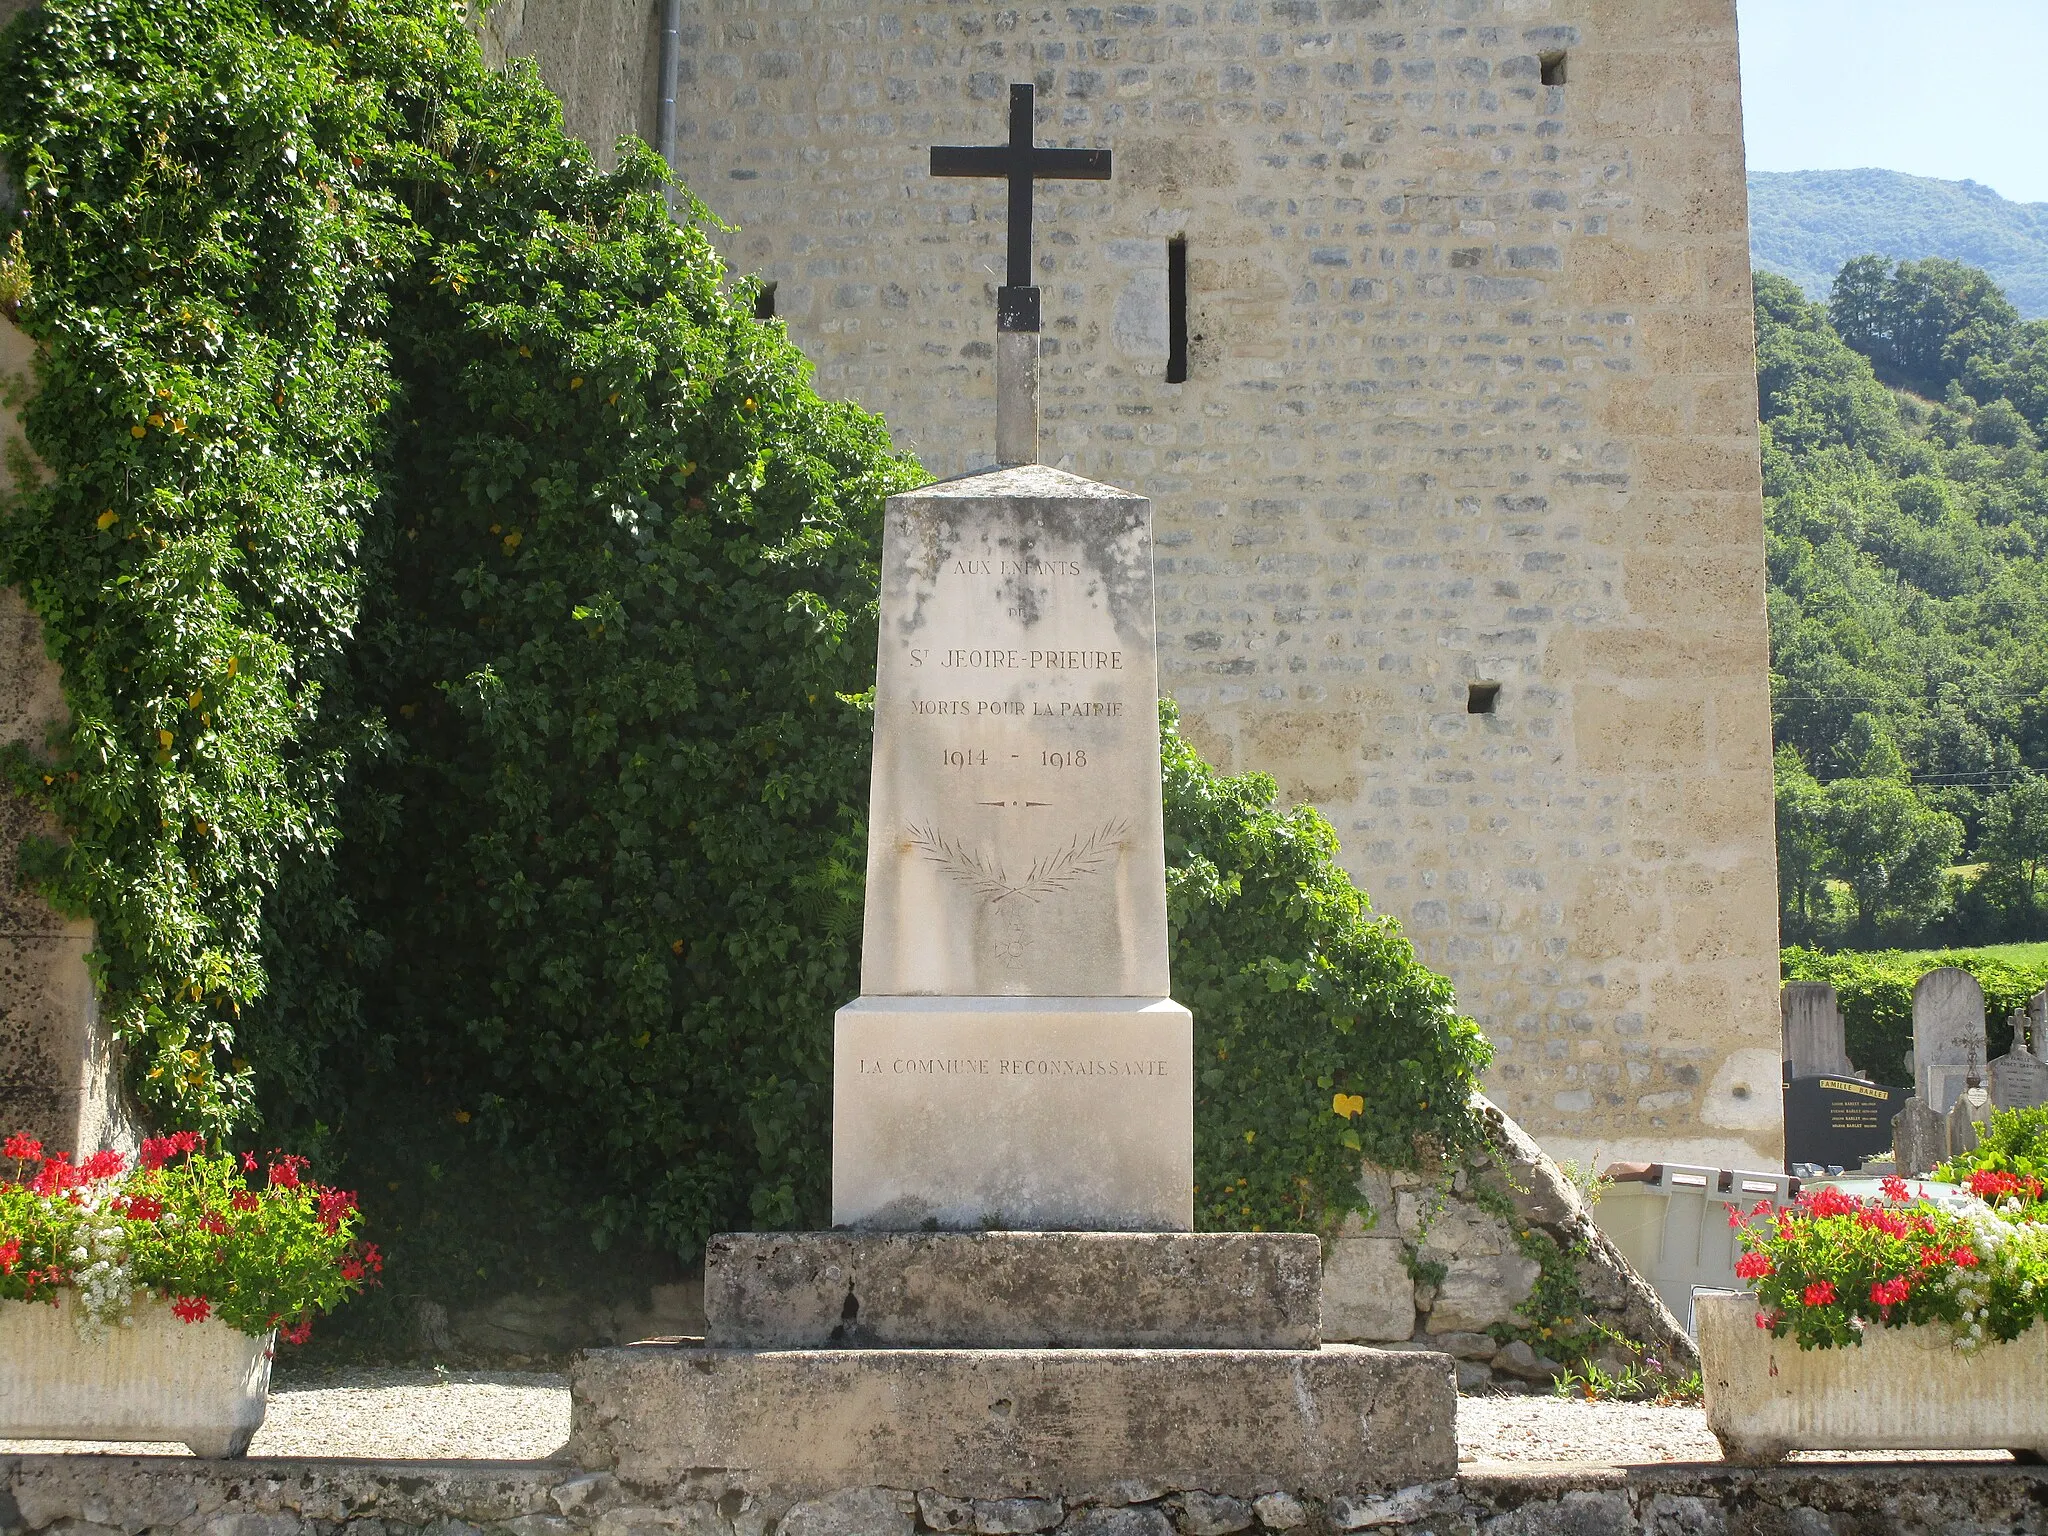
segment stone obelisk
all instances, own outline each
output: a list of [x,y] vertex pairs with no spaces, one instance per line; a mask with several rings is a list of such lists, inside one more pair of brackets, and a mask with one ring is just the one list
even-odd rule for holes
[[[862,996],[836,1016],[833,1222],[872,1228],[1186,1230],[1192,1225],[1192,1020],[1169,996],[1150,505],[1146,499],[1027,461],[890,498],[885,519]],[[1035,453],[1038,292],[1029,285],[1029,187],[1034,176],[1107,176],[1108,152],[1033,148],[1030,86],[1013,88],[1010,146],[932,151],[935,172],[1011,177],[1011,282],[999,295],[998,458]]]

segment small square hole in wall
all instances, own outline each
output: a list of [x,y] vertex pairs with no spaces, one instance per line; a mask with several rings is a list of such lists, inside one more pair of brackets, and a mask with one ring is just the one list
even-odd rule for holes
[[1472,714],[1491,714],[1495,712],[1501,684],[1493,682],[1475,682],[1468,685],[1467,713]]
[[1547,86],[1561,86],[1567,84],[1567,54],[1561,51],[1540,55],[1541,83]]
[[760,321],[772,320],[776,315],[776,282],[764,282],[757,291],[754,302],[754,318]]

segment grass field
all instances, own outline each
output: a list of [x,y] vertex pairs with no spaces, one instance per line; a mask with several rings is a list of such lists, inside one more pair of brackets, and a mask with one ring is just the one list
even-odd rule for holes
[[2048,942],[2036,942],[1981,946],[1953,946],[1938,950],[1904,951],[1903,957],[1910,960],[1925,956],[1963,952],[1992,958],[2017,967],[2048,965]]

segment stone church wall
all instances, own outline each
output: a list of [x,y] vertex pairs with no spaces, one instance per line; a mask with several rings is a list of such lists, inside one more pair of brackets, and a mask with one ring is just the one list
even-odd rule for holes
[[[1000,141],[1010,82],[1037,83],[1040,143],[1113,149],[1114,181],[1039,185],[1036,254],[1046,310],[1043,458],[1156,498],[1162,677],[1202,748],[1230,769],[1261,769],[1333,819],[1350,869],[1457,987],[1499,1049],[1486,1091],[1555,1154],[1774,1167],[1781,1156],[1767,642],[1735,0],[1152,0],[1036,6],[915,0],[684,0],[677,166],[684,180],[736,229],[719,241],[736,270],[760,273],[827,393],[860,399],[940,476],[987,465],[993,448],[993,290],[1004,262],[1002,185],[930,178],[928,145]],[[624,120],[624,101],[589,97],[608,73],[538,46],[556,6],[617,41],[621,70],[654,44],[655,6],[507,0],[574,123]],[[1168,241],[1188,242],[1190,368],[1186,383],[1168,383]],[[642,70],[636,119],[651,136],[652,89]],[[1475,684],[1499,684],[1493,713],[1473,713]]]

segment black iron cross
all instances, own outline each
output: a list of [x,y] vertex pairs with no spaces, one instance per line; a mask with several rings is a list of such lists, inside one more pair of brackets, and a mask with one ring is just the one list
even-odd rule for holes
[[998,292],[999,330],[1036,332],[1039,328],[1039,294],[1032,282],[1031,239],[1034,179],[1111,179],[1111,153],[1107,150],[1069,150],[1034,146],[1034,86],[1028,83],[1011,85],[1008,145],[982,147],[934,146],[931,151],[931,172],[934,176],[1007,178],[1008,184],[1008,284]]

